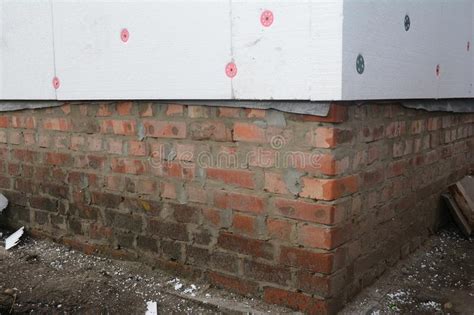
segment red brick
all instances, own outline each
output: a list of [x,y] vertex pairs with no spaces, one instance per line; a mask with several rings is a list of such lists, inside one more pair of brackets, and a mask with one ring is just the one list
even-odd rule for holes
[[269,243],[265,241],[248,238],[238,235],[232,234],[225,232],[220,232],[217,243],[217,247],[238,253],[251,256],[257,258],[257,257],[266,259],[271,260],[273,257],[273,246]]
[[217,286],[221,287],[242,295],[254,295],[258,290],[258,285],[254,282],[243,280],[242,279],[226,275],[215,272],[211,272],[208,274],[210,282]]
[[147,169],[145,162],[141,160],[132,159],[124,158],[113,158],[111,162],[111,167],[112,171],[118,173],[137,174],[145,174]]
[[318,296],[324,297],[328,297],[336,295],[343,288],[344,284],[344,279],[343,274],[340,273],[336,275],[327,276],[319,274],[315,274],[307,271],[298,271],[297,273],[296,288],[306,293],[310,294],[314,294]]
[[132,120],[103,120],[100,125],[100,129],[102,133],[112,133],[118,135],[135,135],[136,133],[136,121]]
[[151,137],[166,138],[171,138],[182,139],[186,137],[187,127],[185,122],[160,121],[150,120],[144,120],[144,126],[146,131],[146,135]]
[[235,213],[233,219],[232,226],[234,230],[242,233],[248,235],[252,235],[256,234],[256,230],[257,226],[256,219],[255,217],[241,214],[237,213]]
[[307,133],[306,137],[306,141],[312,146],[318,148],[333,148],[338,145],[343,144],[349,142],[352,138],[352,132],[349,130],[343,130],[338,128],[330,127],[318,127],[313,130]]
[[425,120],[416,120],[411,122],[411,126],[410,131],[411,129],[411,134],[419,134],[424,131],[425,127]]
[[272,238],[290,242],[291,240],[292,233],[294,228],[294,224],[287,220],[277,219],[268,219],[267,222],[267,230],[270,237]]
[[146,154],[146,145],[144,142],[138,141],[129,141],[128,144],[128,151],[129,155],[136,156],[145,156]]
[[429,117],[427,123],[427,130],[430,131],[435,131],[440,129],[441,127],[441,118],[439,117]]
[[219,107],[218,110],[218,117],[229,118],[238,118],[240,115],[240,108],[226,107]]
[[124,102],[119,102],[116,106],[116,110],[119,115],[122,116],[126,116],[131,114],[132,106],[133,108],[133,103],[130,101],[122,101]]
[[196,140],[226,141],[232,141],[232,133],[231,129],[227,128],[224,122],[220,121],[211,121],[207,120],[205,121],[195,121],[191,123],[190,128],[190,135],[191,139]]
[[299,196],[310,198],[324,200],[334,200],[348,194],[351,194],[358,191],[358,180],[356,176],[349,176],[344,178],[332,179],[325,179],[307,178],[303,178],[303,188]]
[[43,118],[43,129],[49,130],[62,131],[68,131],[72,129],[72,125],[70,119],[68,118]]
[[371,142],[382,139],[384,137],[385,131],[385,126],[386,125],[382,124],[381,125],[373,126],[367,126],[363,128],[360,134],[360,140],[366,142]]
[[297,292],[292,292],[277,288],[265,287],[264,290],[264,301],[268,303],[280,305],[288,307],[297,310],[302,311],[306,314],[328,314],[329,312],[328,307],[325,301],[320,299],[317,299],[305,294]]
[[254,124],[250,123],[240,122],[236,122],[234,125],[234,132],[233,137],[234,141],[241,141],[250,142],[263,143],[267,142],[266,139],[266,133],[264,129]]
[[280,198],[276,198],[274,204],[274,209],[279,215],[294,219],[323,224],[335,224],[342,221],[344,217],[344,209],[341,209],[335,205],[319,204],[312,202],[307,202],[299,200],[293,200]]
[[190,180],[194,178],[195,170],[195,165],[190,163],[170,162],[164,161],[158,165],[151,165],[154,167],[150,170],[155,174],[162,177],[167,177],[187,179]]
[[304,249],[299,248],[287,247],[282,247],[280,254],[280,263],[302,269],[320,273],[329,274],[333,272],[336,268],[336,263],[335,254],[331,252],[315,252]]
[[167,106],[166,115],[169,116],[182,116],[184,112],[184,107],[183,105],[175,104],[170,104]]
[[152,117],[153,115],[153,106],[152,108],[151,104],[145,104],[140,107],[139,112],[140,117]]
[[106,139],[107,143],[107,152],[111,154],[119,154],[121,155],[123,151],[123,144],[122,140],[118,139]]
[[137,187],[137,191],[141,194],[152,194],[156,192],[157,186],[157,182],[152,179],[138,179]]
[[329,228],[320,226],[308,225],[303,225],[298,228],[298,238],[299,244],[310,247],[315,248],[327,249],[329,250],[335,248],[344,243],[350,231],[339,228]]
[[248,170],[230,169],[207,168],[206,170],[207,178],[213,180],[221,181],[227,184],[233,185],[245,188],[255,188],[255,182],[253,176],[254,173]]
[[11,124],[12,128],[21,128],[32,129],[36,128],[36,119],[35,117],[27,116],[12,116],[11,119]]
[[208,118],[210,114],[210,108],[207,106],[188,106],[188,117],[193,118]]
[[387,125],[385,130],[385,134],[387,138],[392,138],[399,137],[405,134],[405,131],[406,125],[404,121],[394,121],[396,122],[391,122]]
[[123,189],[123,177],[121,176],[107,176],[105,182],[106,184],[106,188],[111,190],[120,191]]
[[269,172],[265,172],[265,182],[264,189],[269,192],[280,194],[288,194],[290,193],[287,187],[282,174]]
[[217,227],[221,227],[221,211],[216,209],[209,208],[205,208],[204,210],[203,208],[203,215],[205,219],[205,223],[209,223]]
[[261,119],[266,117],[266,110],[260,109],[253,109],[249,108],[244,110],[247,118],[259,118]]
[[61,153],[47,152],[45,157],[46,163],[53,165],[62,166],[67,166],[71,164],[72,164],[72,159],[71,155],[63,153]]
[[291,279],[291,273],[290,268],[282,266],[275,266],[254,261],[248,260],[244,260],[243,267],[243,272],[245,277],[252,279],[269,283],[273,283],[284,286],[290,285]]
[[177,195],[176,186],[172,183],[165,182],[161,183],[161,197],[169,199],[177,199]]
[[111,116],[112,114],[111,105],[109,104],[100,104],[96,116],[100,117],[104,117]]
[[407,160],[399,160],[393,162],[388,165],[387,172],[387,178],[390,178],[403,175],[407,172],[409,164]]
[[7,116],[0,116],[0,128],[8,128],[9,126],[9,117]]
[[186,188],[187,193],[189,201],[199,203],[207,203],[207,192],[205,189],[198,187],[189,185]]
[[385,176],[385,167],[380,167],[376,169],[369,170],[363,173],[363,187],[366,188],[373,188],[378,186],[383,183]]
[[32,163],[37,161],[40,157],[40,153],[35,151],[28,150],[22,149],[12,149],[12,154],[15,159],[15,160]]
[[219,208],[226,209],[230,209],[243,211],[255,213],[259,214],[264,212],[264,200],[262,197],[244,194],[231,192],[221,191],[214,191],[214,205]]

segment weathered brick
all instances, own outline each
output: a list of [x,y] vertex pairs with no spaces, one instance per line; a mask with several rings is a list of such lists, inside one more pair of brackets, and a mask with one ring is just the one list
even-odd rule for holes
[[255,188],[254,172],[248,171],[249,170],[229,169],[207,168],[206,170],[207,178],[214,180],[221,181],[227,184],[234,185],[245,188]]
[[183,241],[188,241],[189,237],[186,226],[185,224],[176,223],[170,222],[166,222],[152,218],[152,219],[148,220],[148,229],[151,234],[170,239],[174,240]]
[[72,125],[70,119],[68,118],[64,118],[53,117],[49,118],[43,118],[42,122],[43,128],[47,130],[64,131],[68,131],[72,129]]
[[257,124],[241,122],[236,122],[234,125],[233,141],[243,141],[248,142],[263,143],[267,142],[265,129],[256,125]]
[[303,225],[298,227],[298,240],[300,244],[306,246],[316,248],[327,249],[329,250],[337,247],[344,243],[348,239],[350,231],[347,227],[341,228],[329,228],[320,226],[310,225]]
[[36,128],[36,118],[33,116],[12,116],[11,119],[11,127],[13,128],[17,128],[32,129]]
[[230,290],[237,293],[241,295],[254,295],[258,290],[258,286],[255,282],[244,280],[234,277],[215,272],[210,272],[208,274],[210,282],[217,286]]
[[265,203],[262,197],[246,194],[222,191],[214,191],[214,205],[219,208],[226,209],[231,209],[255,213],[263,213],[265,208]]
[[278,284],[284,286],[291,285],[291,273],[289,269],[284,267],[278,266],[274,266],[253,261],[245,260],[243,264],[243,269],[244,275],[248,278],[260,281]]
[[136,121],[134,120],[116,120],[109,119],[105,120],[100,121],[100,131],[103,133],[112,133],[118,135],[135,135],[137,130]]
[[304,249],[289,247],[282,247],[280,254],[280,263],[290,266],[316,272],[328,274],[333,272],[336,266],[335,261],[335,254],[331,252],[315,252]]
[[267,219],[267,227],[268,235],[272,238],[290,242],[291,240],[294,229],[295,224],[288,220],[276,219],[269,219],[271,218]]
[[336,179],[326,179],[306,178],[308,177],[302,179],[303,183],[303,188],[300,194],[303,197],[324,200],[334,200],[348,194],[354,193],[359,190],[358,179],[355,175],[347,177]]
[[133,159],[129,158],[113,158],[111,162],[111,167],[112,171],[118,173],[135,174],[137,175],[146,173],[148,168],[146,162],[142,160]]
[[296,200],[277,198],[274,202],[274,208],[277,214],[294,219],[323,224],[335,224],[342,221],[344,218],[345,212],[344,214],[345,209],[340,206],[317,203],[300,200]]
[[232,133],[231,129],[227,128],[224,122],[220,121],[213,121],[207,120],[205,121],[196,121],[191,123],[189,130],[190,136],[192,140],[200,140],[223,141],[232,141]]
[[257,224],[256,219],[255,217],[242,214],[238,213],[235,213],[233,219],[232,226],[235,232],[236,231],[246,235],[255,235],[257,232]]
[[250,256],[263,258],[269,260],[273,258],[273,246],[269,243],[265,241],[248,238],[238,235],[232,234],[225,232],[221,232],[219,235],[217,244],[220,248]]
[[161,138],[171,138],[182,139],[186,137],[187,127],[186,122],[176,121],[164,121],[148,120],[144,120],[145,132],[146,136]]
[[308,314],[328,314],[329,312],[328,307],[325,301],[321,299],[314,298],[308,295],[298,292],[293,292],[277,288],[265,287],[264,290],[264,298],[265,302],[274,304],[283,305],[296,310],[300,310]]
[[69,166],[71,165],[73,160],[71,155],[66,153],[47,152],[45,156],[45,159],[46,163],[53,165],[62,166]]

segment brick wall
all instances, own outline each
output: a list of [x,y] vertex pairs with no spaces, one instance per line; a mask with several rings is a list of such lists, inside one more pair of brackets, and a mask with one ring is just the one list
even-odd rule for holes
[[26,225],[30,232],[50,237],[88,253],[98,253],[126,259],[136,259],[191,277],[202,277],[215,284],[245,295],[259,296],[268,301],[312,313],[333,313],[349,298],[371,282],[389,266],[415,249],[439,224],[442,217],[439,193],[474,166],[474,114],[431,113],[406,109],[398,105],[332,106],[328,117],[291,114],[270,110],[197,106],[143,102],[65,104],[57,108],[0,113],[0,190],[12,201],[7,213],[10,226]]

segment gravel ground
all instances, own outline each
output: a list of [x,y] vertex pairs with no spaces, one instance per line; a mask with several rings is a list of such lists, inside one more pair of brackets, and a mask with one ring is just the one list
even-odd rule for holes
[[240,314],[244,313],[263,314],[280,314],[291,313],[290,310],[267,304],[255,299],[244,298],[210,286],[205,284],[177,278],[162,271],[152,269],[139,263],[118,261],[96,256],[88,256],[64,246],[45,240],[37,240],[24,237],[20,245],[7,252],[0,250],[0,314],[22,314],[26,313],[45,314],[145,314],[147,301],[157,301],[159,314]]
[[[64,246],[45,240],[37,240],[24,237],[20,245],[7,252],[0,250],[0,314],[16,313],[65,314],[85,313],[92,314],[145,314],[147,301],[157,301],[159,314],[241,314],[245,313],[260,314],[290,314],[290,310],[266,304],[258,300],[241,297],[202,283],[177,278],[159,270],[154,270],[139,263],[118,261],[96,256],[88,256]],[[449,228],[432,237],[421,249],[384,274],[375,284],[361,292],[340,314],[474,314],[474,240],[461,237],[455,228]]]
[[451,227],[441,231],[430,239],[422,248],[383,275],[375,284],[361,292],[340,314],[474,314],[474,238],[467,239],[460,235],[456,228]]

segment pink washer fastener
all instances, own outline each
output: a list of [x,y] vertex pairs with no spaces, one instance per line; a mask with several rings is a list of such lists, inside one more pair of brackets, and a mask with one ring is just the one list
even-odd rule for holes
[[236,63],[231,62],[227,64],[225,69],[226,75],[230,78],[232,78],[236,76],[237,72],[237,68],[235,64]]
[[123,29],[122,29],[121,33],[120,37],[121,35],[121,39],[125,44],[129,39],[129,35],[130,37],[129,31],[125,28]]
[[60,86],[60,82],[59,78],[55,77],[54,77],[52,81],[52,86],[53,84],[54,89],[58,89]]
[[272,11],[268,10],[264,10],[266,11],[262,12],[260,19],[261,23],[264,27],[270,27],[273,23],[274,19],[274,15],[273,15]]

